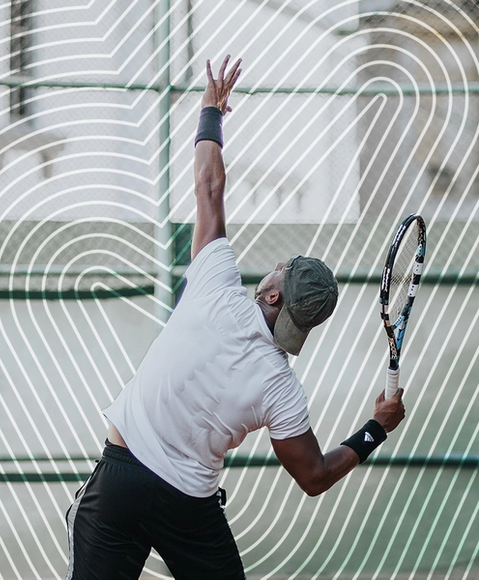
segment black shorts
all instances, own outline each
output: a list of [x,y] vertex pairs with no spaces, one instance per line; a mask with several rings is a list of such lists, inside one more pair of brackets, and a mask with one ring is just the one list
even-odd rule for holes
[[77,492],[74,502],[66,514],[70,549],[70,561],[66,580],[138,580],[152,547],[161,555],[176,580],[244,580],[245,576],[238,550],[217,495],[206,498],[197,498],[184,494],[160,478],[135,458],[128,449],[107,443],[102,457],[89,479]]

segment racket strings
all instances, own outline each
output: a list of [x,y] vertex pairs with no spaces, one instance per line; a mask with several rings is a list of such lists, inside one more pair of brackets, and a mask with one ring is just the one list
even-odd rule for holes
[[408,303],[410,285],[412,280],[415,261],[418,243],[418,228],[412,225],[406,232],[395,257],[390,286],[389,303],[389,315],[391,321],[397,321],[401,316]]

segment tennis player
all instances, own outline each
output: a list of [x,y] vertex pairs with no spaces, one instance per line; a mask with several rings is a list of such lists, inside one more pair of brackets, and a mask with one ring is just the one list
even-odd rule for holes
[[102,458],[67,512],[70,552],[67,580],[103,580],[138,579],[152,547],[161,555],[176,580],[243,580],[245,576],[238,550],[224,513],[224,494],[218,490],[218,475],[228,450],[239,446],[248,433],[267,426],[276,456],[304,491],[311,496],[324,492],[366,458],[404,418],[401,389],[394,398],[385,402],[383,393],[377,398],[371,421],[336,448],[323,454],[311,428],[305,394],[288,361],[288,352],[297,356],[310,330],[333,314],[338,295],[337,283],[330,269],[319,259],[297,256],[279,265],[258,284],[255,302],[248,299],[235,260],[226,236],[224,202],[225,172],[222,154],[222,118],[230,109],[227,101],[241,71],[239,60],[227,71],[229,57],[225,59],[215,80],[209,61],[206,65],[207,87],[203,97],[195,151],[195,192],[197,199],[197,220],[192,243],[192,262],[186,272],[187,286],[166,327],[151,346],[137,372],[111,406],[104,411],[111,424]]

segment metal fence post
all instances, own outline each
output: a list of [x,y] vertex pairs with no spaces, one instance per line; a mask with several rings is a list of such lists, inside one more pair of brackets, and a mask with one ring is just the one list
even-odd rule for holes
[[159,204],[154,228],[155,246],[155,259],[157,263],[157,283],[155,287],[155,315],[159,324],[159,332],[168,320],[173,302],[171,269],[172,261],[172,231],[169,214],[170,210],[169,196],[170,180],[170,115],[171,95],[170,72],[170,0],[162,0],[157,5],[155,9],[156,16],[155,21],[156,31],[155,40],[155,48],[159,48],[157,61],[159,74],[158,82],[159,108],[159,117],[160,121],[159,132],[159,163],[158,198]]

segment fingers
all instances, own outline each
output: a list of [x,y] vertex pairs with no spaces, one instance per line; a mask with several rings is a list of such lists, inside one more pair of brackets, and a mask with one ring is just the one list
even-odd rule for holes
[[211,64],[210,60],[208,59],[206,62],[206,71],[208,82],[209,83],[214,83],[214,79],[212,71]]
[[395,394],[392,398],[398,401],[400,401],[402,398],[404,391],[404,389],[402,388],[398,388],[397,392]]
[[385,395],[385,390],[382,391],[376,399],[375,403],[377,404],[375,405],[380,405],[389,401],[390,402],[396,405],[400,403],[402,404],[402,397],[404,392],[404,388],[398,388],[397,392],[389,399],[386,402]]
[[231,57],[230,55],[227,55],[224,60],[219,70],[218,76],[218,80],[223,81],[224,79],[224,74],[229,61]]
[[[227,85],[232,87],[235,83],[242,71],[239,67],[243,59],[239,59],[233,64],[225,79],[225,72],[231,57],[230,55],[227,55],[223,61],[221,65],[218,73],[218,77],[217,81],[221,83],[225,82]],[[208,81],[215,82],[212,71],[211,65],[211,61],[208,59],[206,62],[206,70]]]
[[238,59],[234,64],[230,70],[227,76],[226,81],[233,84],[236,80],[241,72],[241,68],[240,70],[239,67],[242,61],[242,59]]
[[242,69],[238,67],[241,63],[241,59],[239,59],[230,72],[228,76],[227,81],[228,85],[232,88],[234,86],[242,71]]
[[385,390],[383,390],[377,397],[375,401],[375,405],[377,405],[381,403],[385,400]]

